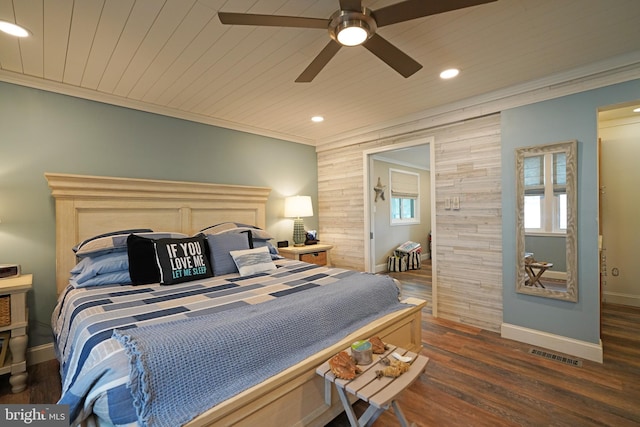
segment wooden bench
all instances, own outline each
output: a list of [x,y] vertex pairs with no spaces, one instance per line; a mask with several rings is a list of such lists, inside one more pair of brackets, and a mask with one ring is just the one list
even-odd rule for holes
[[[373,355],[373,362],[368,365],[357,365],[363,372],[359,374],[352,380],[339,379],[331,372],[328,361],[317,368],[316,373],[325,378],[325,400],[329,405],[331,401],[331,383],[335,384],[336,389],[343,405],[351,426],[356,427],[370,426],[379,416],[383,412],[391,406],[402,427],[409,426],[395,397],[415,381],[424,370],[429,359],[424,356],[409,352],[401,348],[389,345],[389,349],[383,355]],[[391,359],[392,352],[411,357],[410,369],[396,378],[385,377],[377,378],[376,371],[384,369],[385,365],[380,361],[385,356]],[[352,407],[347,393],[361,399],[370,405],[358,420]],[[350,349],[345,350],[350,354]]]

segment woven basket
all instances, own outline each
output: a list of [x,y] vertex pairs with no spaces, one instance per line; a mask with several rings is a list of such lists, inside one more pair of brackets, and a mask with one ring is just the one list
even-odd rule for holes
[[0,296],[0,327],[9,325],[11,324],[10,295]]

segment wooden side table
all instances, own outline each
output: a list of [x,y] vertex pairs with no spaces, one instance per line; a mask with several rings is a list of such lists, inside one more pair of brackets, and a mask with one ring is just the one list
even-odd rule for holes
[[[383,412],[391,406],[402,427],[408,427],[409,425],[396,400],[397,395],[414,382],[425,369],[429,358],[394,346],[388,345],[389,349],[383,355],[374,355],[372,364],[366,365],[357,365],[363,371],[352,380],[345,380],[336,378],[330,369],[328,361],[316,369],[316,373],[325,378],[325,400],[329,406],[331,402],[331,384],[334,384],[349,420],[351,427],[362,427],[371,425],[379,416]],[[384,377],[378,379],[375,371],[384,369],[385,365],[380,361],[384,357],[391,358],[394,351],[403,356],[412,357],[410,369],[396,378]],[[366,402],[370,405],[358,420],[349,400],[348,393]],[[350,353],[350,349],[345,350]]]
[[0,296],[10,296],[10,300],[11,320],[9,325],[0,326],[0,333],[7,331],[10,333],[9,344],[9,350],[6,355],[4,361],[0,361],[0,375],[10,373],[11,375],[9,381],[12,386],[12,393],[18,393],[26,389],[27,385],[26,353],[28,338],[27,333],[28,321],[27,296],[28,291],[32,288],[32,275],[28,274],[9,278],[0,279]]
[[290,246],[282,248],[278,248],[279,253],[286,258],[302,261],[318,265],[324,265],[331,266],[329,253],[333,246],[326,244],[313,244],[315,245],[302,246],[298,247],[294,246]]
[[[525,263],[525,270],[529,278],[525,284],[528,286],[539,286],[545,289],[545,286],[541,282],[541,278],[544,273],[549,269],[553,267],[553,264],[548,262],[543,262],[533,261],[535,262]],[[537,273],[534,269],[538,269]]]

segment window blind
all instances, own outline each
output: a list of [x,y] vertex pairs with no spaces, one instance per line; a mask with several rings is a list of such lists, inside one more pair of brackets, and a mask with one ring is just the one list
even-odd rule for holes
[[406,198],[417,198],[419,195],[419,175],[417,174],[395,170],[391,170],[391,193],[393,197]]
[[544,158],[543,154],[538,156],[524,157],[524,177],[525,195],[544,195]]
[[565,194],[566,192],[566,153],[553,153],[553,187],[554,195]]

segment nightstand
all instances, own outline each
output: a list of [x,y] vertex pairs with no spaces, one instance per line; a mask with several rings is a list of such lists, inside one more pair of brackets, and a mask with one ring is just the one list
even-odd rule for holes
[[301,247],[294,246],[290,246],[282,248],[278,248],[279,253],[286,258],[297,260],[318,265],[322,265],[331,266],[329,253],[333,246],[326,244],[313,244],[315,245],[299,246]]
[[27,293],[32,287],[32,274],[27,274],[14,277],[0,279],[0,298],[10,298],[10,323],[0,327],[0,336],[5,335],[10,336],[4,359],[0,361],[0,375],[11,373],[9,381],[12,386],[12,393],[18,393],[26,389],[27,381],[26,360],[28,316],[27,301]]

